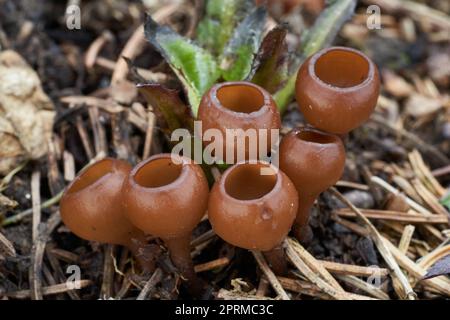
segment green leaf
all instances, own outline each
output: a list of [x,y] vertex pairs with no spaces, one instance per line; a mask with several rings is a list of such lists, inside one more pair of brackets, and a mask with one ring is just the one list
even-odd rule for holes
[[287,30],[286,25],[280,25],[271,30],[264,39],[254,62],[252,69],[251,81],[261,86],[271,93],[275,93],[288,78],[288,52],[286,40]]
[[229,0],[225,1],[221,0],[208,0],[206,6],[206,13],[204,17],[197,27],[197,41],[207,50],[217,56],[218,56],[222,53],[225,46],[228,42],[232,35],[234,30],[238,24],[250,11],[253,6],[253,0]]
[[450,192],[440,200],[441,204],[447,207],[450,212]]
[[185,87],[192,110],[193,115],[197,116],[198,107],[202,96],[217,80],[220,76],[220,71],[214,58],[211,54],[188,39],[181,36],[168,27],[159,25],[149,16],[147,16],[145,26],[145,35],[147,39],[161,54],[169,64]]
[[228,81],[237,81],[245,79],[249,74],[251,70],[254,58],[260,46],[263,31],[267,15],[267,10],[263,7],[258,7],[243,20],[235,30],[233,36],[225,47],[224,52],[221,58],[221,66],[223,78]]
[[190,109],[180,98],[177,90],[169,89],[160,84],[138,84],[137,86],[140,92],[146,99],[149,104],[155,108],[155,113],[158,117],[163,119],[167,125],[169,131],[168,134],[179,128],[184,127],[192,130],[193,126],[193,118]]
[[353,14],[356,6],[356,0],[335,0],[330,2],[328,6],[324,9],[311,28],[304,35],[301,42],[302,44],[299,51],[299,58],[294,63],[293,72],[285,86],[274,95],[274,98],[279,108],[281,113],[283,113],[288,105],[293,100],[297,73],[302,62],[308,57],[318,51],[330,45],[343,25]]
[[306,32],[302,38],[303,45],[300,48],[301,55],[306,58],[325,47],[329,46],[333,41],[344,23],[353,15],[356,5],[357,0],[335,0],[330,2],[326,9],[319,15],[312,28]]

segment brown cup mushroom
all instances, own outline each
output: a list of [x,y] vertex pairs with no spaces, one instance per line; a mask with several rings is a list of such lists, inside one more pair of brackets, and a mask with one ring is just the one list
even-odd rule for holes
[[[295,219],[298,205],[298,196],[294,185],[286,175],[272,165],[260,161],[256,162],[241,162],[227,169],[221,177],[214,185],[211,191],[208,206],[208,213],[209,219],[216,234],[229,243],[238,247],[251,250],[258,250],[264,253],[269,263],[277,274],[285,274],[286,266],[286,261],[280,249],[280,245],[289,232]],[[261,169],[265,169],[264,175],[261,174]]]
[[[267,91],[259,86],[249,82],[241,82],[229,82],[219,83],[213,86],[203,97],[199,106],[198,119],[202,121],[202,132],[205,138],[205,132],[209,129],[216,129],[220,131],[221,135],[220,141],[223,147],[222,159],[216,159],[226,162],[227,158],[227,146],[234,152],[234,155],[228,155],[228,157],[234,156],[233,163],[250,158],[256,158],[249,151],[249,142],[245,141],[243,152],[245,159],[238,159],[238,148],[237,139],[227,139],[226,133],[226,129],[240,129],[244,131],[255,128],[256,132],[257,159],[259,155],[259,130],[263,129],[267,130],[267,152],[271,152],[271,129],[279,129],[281,126],[280,116],[275,102]],[[205,147],[212,142],[204,142]]]
[[376,66],[368,57],[358,50],[344,47],[332,47],[321,50],[307,59],[301,67],[298,73],[296,85],[296,97],[301,111],[309,124],[324,131],[337,134],[345,134],[359,126],[369,118],[376,105],[380,88],[379,74]]
[[280,144],[280,168],[293,182],[298,192],[299,198],[299,203],[297,217],[293,229],[295,237],[300,241],[304,242],[308,236],[309,231],[308,224],[310,210],[315,200],[320,194],[338,181],[343,173],[346,155],[344,146],[340,137],[311,128],[304,127],[294,129],[284,136]]
[[131,170],[131,166],[127,162],[110,158],[106,158],[95,163],[82,170],[66,189],[60,201],[60,212],[63,223],[75,234],[86,240],[112,244],[118,244],[129,248],[139,261],[143,269],[147,271],[153,271],[153,261],[147,259],[142,253],[146,242],[144,233],[132,225],[125,216],[121,205],[122,195],[121,191],[123,182]]
[[190,240],[192,232],[206,212],[209,190],[207,180],[200,166],[194,163],[191,159],[173,154],[160,154],[151,157],[137,165],[130,173],[124,183],[122,191],[126,215],[135,226],[146,233],[159,237],[163,240],[169,251],[171,259],[180,272],[188,281],[190,289],[197,294],[201,290],[200,285],[193,268],[193,264],[190,253]]

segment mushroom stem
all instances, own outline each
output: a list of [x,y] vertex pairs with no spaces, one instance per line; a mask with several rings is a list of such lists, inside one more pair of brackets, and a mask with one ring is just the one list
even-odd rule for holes
[[145,249],[147,245],[147,241],[144,233],[139,230],[135,230],[130,237],[129,241],[123,245],[129,249],[138,262],[141,269],[145,272],[150,273],[155,270],[155,257],[151,256],[147,253]]
[[311,240],[312,236],[312,232],[309,226],[310,211],[318,195],[306,195],[299,194],[299,207],[296,219],[293,226],[293,232],[296,239],[303,244],[307,243]]
[[193,262],[191,257],[190,242],[190,236],[180,236],[182,237],[170,238],[164,238],[162,239],[169,251],[170,256],[171,260],[180,272],[182,276],[186,279],[188,285],[188,289],[193,295],[197,295],[201,293],[202,286],[200,280],[197,276],[194,270]]
[[281,245],[277,246],[271,250],[263,252],[263,254],[269,265],[276,275],[280,275],[281,276],[287,274],[288,269],[287,260],[285,253]]

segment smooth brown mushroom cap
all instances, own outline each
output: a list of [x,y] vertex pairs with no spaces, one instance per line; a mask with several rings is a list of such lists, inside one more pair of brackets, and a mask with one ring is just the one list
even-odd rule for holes
[[[199,106],[198,119],[202,121],[202,128],[203,134],[209,129],[218,129],[222,134],[223,140],[223,163],[226,159],[226,145],[232,143],[226,139],[226,129],[240,129],[244,130],[253,129],[279,129],[281,126],[280,116],[275,102],[267,91],[259,86],[249,82],[229,82],[219,83],[213,86],[203,97]],[[267,144],[269,153],[271,149],[270,132],[267,132]],[[247,144],[245,154],[248,160],[248,145]],[[234,144],[235,160],[236,158],[236,140]],[[204,145],[207,146],[210,142],[205,140]]]
[[340,137],[311,128],[304,128],[294,129],[284,136],[280,144],[280,167],[289,177],[295,185],[300,195],[307,194],[316,196],[337,182],[342,175],[344,168],[346,155],[344,146]]
[[67,227],[75,234],[81,238],[92,241],[97,241],[105,243],[126,245],[129,244],[130,238],[137,229],[124,217],[121,205],[121,200],[122,194],[121,190],[123,182],[131,170],[131,166],[124,161],[108,158],[97,162],[86,168],[72,181],[66,189],[60,201],[60,212],[62,220]]
[[[123,194],[123,202],[126,215],[135,226],[146,233],[163,238],[174,238],[189,235],[199,222],[206,212],[209,191],[207,181],[201,167],[188,158],[169,154],[161,154],[152,157],[140,163],[133,169],[124,183]],[[172,161],[172,157],[177,160],[178,164]]]
[[298,104],[308,123],[324,131],[339,134],[345,134],[359,126],[368,120],[376,105],[380,89],[380,84],[378,70],[375,64],[365,55],[360,51],[344,47],[331,47],[320,51],[308,58],[303,64],[298,72],[296,86],[296,96]]
[[269,168],[276,172],[276,168],[265,163],[251,164],[247,163],[238,163],[227,170],[215,184],[211,192],[208,207],[208,216],[214,230],[220,237],[229,243],[242,248],[269,251],[281,243],[287,235],[295,219],[298,205],[298,196],[293,184],[285,174],[279,170],[273,175],[260,175],[260,169],[264,167]]

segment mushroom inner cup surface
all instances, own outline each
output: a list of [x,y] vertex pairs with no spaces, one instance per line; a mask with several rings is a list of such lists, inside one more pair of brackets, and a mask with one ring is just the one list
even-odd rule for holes
[[261,164],[243,164],[233,169],[227,176],[225,182],[225,189],[228,195],[239,200],[252,200],[261,198],[273,190],[276,184],[278,178],[274,170],[272,175],[261,175],[261,168],[268,168],[269,166]]
[[93,184],[104,176],[113,171],[113,162],[107,159],[99,162],[91,166],[80,175],[74,182],[70,188],[67,192],[67,194],[75,193],[79,191],[88,187]]
[[325,53],[316,60],[314,68],[314,71],[317,77],[322,81],[334,87],[346,88],[359,85],[367,79],[369,72],[369,63],[365,57],[360,55],[357,53],[350,51],[335,49],[337,50],[332,50]]
[[182,171],[183,165],[174,163],[170,158],[166,159],[157,159],[149,162],[139,169],[134,176],[134,180],[140,185],[147,188],[155,188],[164,186],[173,183],[180,175]]
[[257,111],[263,107],[264,103],[264,97],[262,93],[256,88],[246,85],[228,85],[222,87],[218,89],[217,93],[217,97],[223,107],[235,112],[246,113],[251,113]]
[[335,141],[333,137],[328,135],[313,131],[299,131],[296,136],[300,139],[304,141],[320,144],[329,144],[334,142]]

